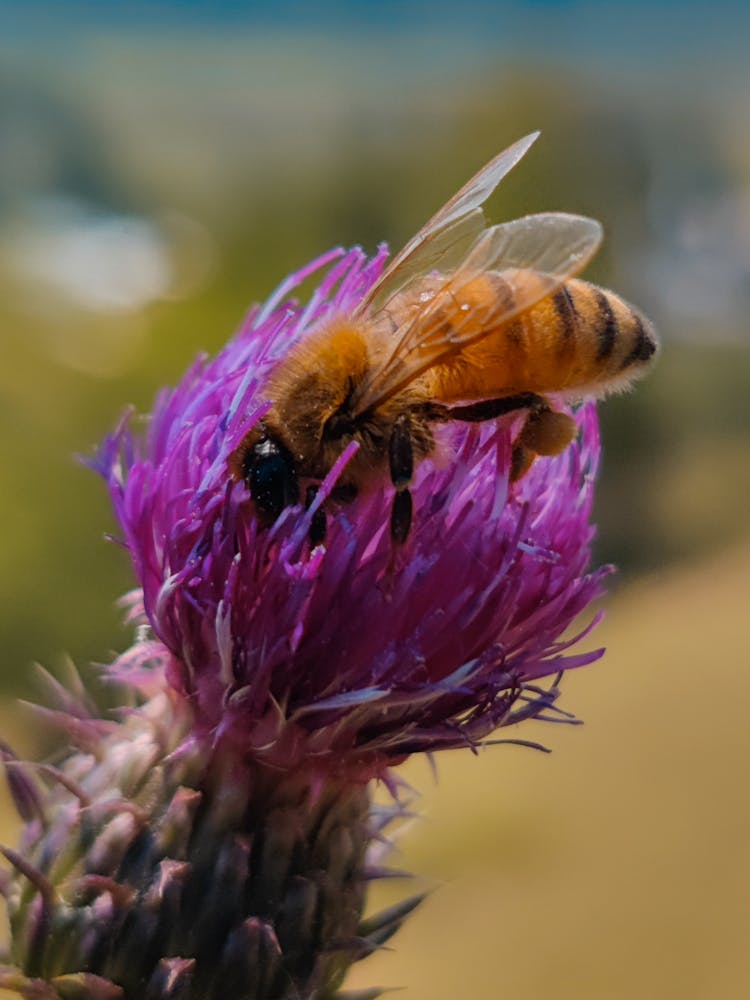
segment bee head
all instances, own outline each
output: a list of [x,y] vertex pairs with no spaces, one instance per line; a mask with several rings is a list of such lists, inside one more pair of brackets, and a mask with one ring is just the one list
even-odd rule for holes
[[295,463],[289,450],[276,440],[261,426],[257,431],[246,439],[230,458],[229,464],[234,478],[243,480],[249,488],[259,514],[270,522],[274,521],[285,508],[299,502],[299,487]]

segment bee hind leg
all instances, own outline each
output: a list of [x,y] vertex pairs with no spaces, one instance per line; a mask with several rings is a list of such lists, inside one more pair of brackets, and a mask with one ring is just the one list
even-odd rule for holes
[[413,508],[412,498],[409,489],[413,475],[414,460],[411,430],[407,416],[402,415],[395,423],[389,442],[389,464],[391,480],[396,490],[391,511],[390,527],[392,542],[396,545],[404,544],[411,528]]
[[511,462],[510,480],[515,483],[527,473],[537,456],[552,456],[560,454],[577,437],[578,429],[576,422],[569,414],[556,411],[546,405],[530,412],[513,447]]
[[519,438],[521,444],[535,453],[541,455],[550,456],[559,454],[574,440],[578,432],[576,421],[569,414],[552,410],[548,405],[530,413],[527,417]]
[[548,405],[544,398],[535,393],[527,392],[499,398],[479,401],[475,403],[462,406],[446,407],[438,419],[447,420],[457,420],[467,422],[481,422],[494,419],[524,408],[530,411],[524,425],[524,429],[513,447],[511,459],[510,481],[515,482],[524,476],[531,466],[538,452],[534,446],[535,442],[524,440],[524,432],[532,423],[536,427],[537,414],[550,411]]
[[534,411],[548,407],[544,398],[534,393],[528,392],[495,399],[484,400],[466,405],[449,407],[445,408],[444,413],[439,419],[446,420],[455,420],[467,422],[481,422],[497,418],[520,409],[530,409]]
[[534,451],[517,441],[513,446],[511,456],[510,477],[510,482],[515,483],[520,479],[528,472],[536,457]]
[[510,479],[515,482],[524,476],[538,455],[550,456],[560,454],[577,436],[577,424],[570,415],[553,410],[544,398],[535,393],[528,392],[490,400],[483,400],[472,404],[447,408],[435,419],[477,422],[494,419],[517,410],[524,409],[530,410],[512,452]]

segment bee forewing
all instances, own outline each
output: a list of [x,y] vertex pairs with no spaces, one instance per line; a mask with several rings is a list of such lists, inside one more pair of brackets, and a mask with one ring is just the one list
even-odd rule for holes
[[496,156],[465,184],[407,243],[391,262],[358,308],[358,313],[374,311],[415,276],[427,274],[436,267],[449,272],[464,258],[467,248],[488,225],[481,208],[509,171],[517,164],[540,134],[537,130],[518,141]]
[[[486,270],[527,269],[549,277],[552,290],[561,283],[577,275],[593,257],[602,241],[603,229],[599,221],[583,216],[556,212],[531,215],[490,227],[467,256],[461,270],[477,272]],[[528,308],[528,303],[521,303],[520,309]]]
[[460,189],[426,225],[420,233],[403,249],[402,254],[408,252],[409,248],[432,231],[466,214],[483,205],[509,171],[517,164],[540,135],[536,130],[513,144],[490,161]]
[[370,292],[365,300],[358,306],[356,314],[374,316],[412,281],[436,271],[449,273],[457,268],[487,228],[486,220],[480,208],[475,208],[472,212],[450,222],[432,234],[419,246],[419,251],[405,257],[395,270],[390,270]]
[[[544,213],[493,226],[481,233],[458,268],[393,336],[393,347],[384,361],[359,388],[356,397],[356,412],[362,412],[381,403],[430,368],[488,335],[501,324],[510,321],[549,295],[584,268],[596,251],[602,239],[602,227],[595,219],[563,213]],[[484,274],[493,279],[493,292],[477,300],[476,279]]]

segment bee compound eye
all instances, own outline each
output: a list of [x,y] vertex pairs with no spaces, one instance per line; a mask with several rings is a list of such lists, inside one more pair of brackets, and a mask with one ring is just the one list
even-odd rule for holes
[[299,487],[294,462],[288,449],[265,437],[253,447],[247,463],[247,475],[246,480],[257,508],[263,514],[274,521],[286,507],[296,504],[299,500]]

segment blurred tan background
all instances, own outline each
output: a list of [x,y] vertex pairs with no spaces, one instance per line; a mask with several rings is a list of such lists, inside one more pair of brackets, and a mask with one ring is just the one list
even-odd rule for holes
[[[750,15],[743,4],[528,2],[276,4],[188,3],[0,3],[0,630],[3,737],[31,753],[36,736],[13,699],[34,696],[33,660],[56,670],[67,653],[80,665],[106,660],[129,641],[113,602],[133,584],[125,556],[102,539],[114,527],[102,486],[72,459],[98,442],[130,402],[147,411],[157,387],[174,382],[199,350],[214,351],[286,273],[334,244],[399,245],[486,160],[520,136],[541,127],[543,136],[495,198],[497,218],[555,209],[591,214],[605,223],[607,242],[588,275],[637,303],[657,322],[665,345],[659,368],[635,394],[609,401],[602,409],[605,455],[597,508],[599,560],[619,564],[605,623],[590,641],[609,646],[606,659],[566,680],[564,706],[587,720],[584,728],[530,726],[518,734],[553,747],[552,757],[509,747],[439,759],[437,786],[423,762],[409,768],[427,816],[403,837],[404,862],[436,891],[386,952],[359,966],[352,984],[404,985],[406,998],[731,998],[749,995],[750,813],[746,792],[750,664],[744,632],[750,587],[750,71]],[[0,817],[2,840],[16,836],[7,804]]]

